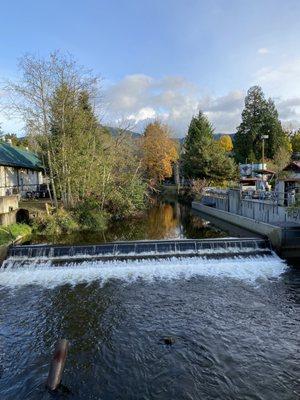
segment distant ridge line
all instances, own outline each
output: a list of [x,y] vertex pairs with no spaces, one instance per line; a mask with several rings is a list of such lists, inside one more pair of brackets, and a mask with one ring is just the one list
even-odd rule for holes
[[[105,127],[111,134],[114,137],[118,136],[120,132],[124,134],[128,135],[135,139],[136,139],[142,136],[142,133],[141,133],[134,131],[120,128],[108,126],[105,126]],[[229,135],[233,140],[236,134],[237,133],[214,133],[214,139],[217,140],[221,138],[222,136]],[[174,139],[178,140],[182,145],[186,137],[175,137]]]

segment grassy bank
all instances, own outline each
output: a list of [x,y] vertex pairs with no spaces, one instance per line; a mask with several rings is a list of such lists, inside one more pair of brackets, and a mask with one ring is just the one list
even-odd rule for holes
[[25,236],[30,235],[32,231],[31,227],[25,224],[10,224],[12,225],[0,227],[0,245],[8,244],[15,239],[20,236]]

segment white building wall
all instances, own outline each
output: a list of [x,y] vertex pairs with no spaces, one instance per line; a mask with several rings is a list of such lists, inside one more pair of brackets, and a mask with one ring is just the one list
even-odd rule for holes
[[5,191],[6,189],[5,190],[6,185],[5,180],[5,168],[4,166],[0,166],[0,196],[5,196]]
[[36,191],[39,185],[43,183],[43,179],[42,172],[33,170],[4,166],[0,166],[0,196],[5,196],[20,193],[23,197],[28,192]]

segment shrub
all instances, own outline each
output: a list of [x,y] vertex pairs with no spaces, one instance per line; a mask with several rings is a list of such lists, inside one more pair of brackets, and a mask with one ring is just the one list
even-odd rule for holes
[[108,217],[108,214],[104,211],[100,210],[99,203],[94,199],[88,199],[76,207],[73,211],[76,219],[79,225],[81,230],[101,231],[105,229]]
[[0,245],[8,243],[20,236],[23,236],[30,235],[32,231],[31,227],[25,224],[19,224],[15,223],[17,224],[12,224],[8,226],[4,226],[0,228]]
[[112,215],[117,218],[128,217],[137,213],[144,209],[146,204],[145,200],[146,184],[141,181],[141,180],[137,178],[132,180],[128,185],[118,186],[111,192],[107,208]]
[[52,214],[44,214],[37,216],[33,223],[33,229],[36,233],[48,236],[52,236],[71,233],[80,229],[77,222],[74,218],[71,213],[63,209],[59,209]]
[[203,190],[208,184],[206,179],[197,179],[193,181],[193,186],[192,184],[191,192],[194,197],[195,200],[199,200],[202,198],[203,194]]

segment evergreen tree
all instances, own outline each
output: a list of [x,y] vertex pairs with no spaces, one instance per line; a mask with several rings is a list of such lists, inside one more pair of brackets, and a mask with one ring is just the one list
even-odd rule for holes
[[300,130],[298,130],[292,137],[291,139],[292,149],[294,153],[299,152],[300,152]]
[[272,159],[278,149],[282,146],[289,148],[289,142],[278,118],[278,113],[272,99],[266,100],[263,91],[259,86],[253,86],[248,91],[245,100],[245,106],[242,115],[242,121],[237,130],[234,142],[234,149],[235,157],[238,162],[255,162],[261,160],[262,152],[262,135],[267,135],[270,137],[265,142],[265,157]]
[[183,169],[185,177],[196,177],[201,178],[203,168],[206,162],[207,151],[209,146],[213,140],[213,128],[211,124],[205,115],[200,110],[198,115],[193,117],[190,123],[187,136],[184,144],[183,165]]
[[213,127],[205,115],[200,111],[198,115],[192,118],[185,143],[184,147],[185,149],[183,156],[183,169],[185,177],[192,178],[207,179],[216,182],[218,182],[234,178],[236,174],[236,168],[233,161],[226,153],[226,151],[222,145],[214,140],[213,135]]

